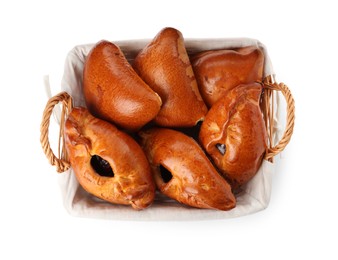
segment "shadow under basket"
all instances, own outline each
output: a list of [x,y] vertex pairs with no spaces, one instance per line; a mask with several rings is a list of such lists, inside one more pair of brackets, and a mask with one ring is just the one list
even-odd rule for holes
[[[120,220],[134,220],[145,221],[168,220],[176,221],[181,220],[200,220],[232,218],[254,213],[266,208],[270,201],[272,178],[275,168],[273,158],[283,150],[289,142],[293,133],[295,114],[294,100],[289,89],[285,84],[276,82],[270,59],[264,45],[255,39],[243,38],[226,38],[222,39],[186,39],[185,44],[189,55],[208,50],[227,49],[251,46],[258,46],[265,54],[264,73],[264,79],[261,83],[263,87],[261,107],[269,140],[265,157],[259,170],[253,179],[246,184],[236,196],[237,204],[235,208],[229,211],[223,211],[192,208],[181,204],[159,193],[156,193],[155,201],[150,207],[141,211],[137,211],[128,206],[112,204],[101,200],[84,191],[77,181],[64,149],[63,130],[64,123],[73,106],[86,106],[82,90],[82,75],[85,59],[94,44],[79,45],[73,48],[69,53],[66,59],[60,93],[52,97],[50,96],[44,111],[41,126],[41,140],[42,147],[51,165],[56,166],[57,172],[64,173],[59,175],[59,184],[61,189],[64,206],[70,214],[74,216]],[[129,62],[132,62],[137,53],[151,41],[149,40],[132,40],[130,41],[119,41],[113,42],[121,48]],[[51,148],[49,140],[49,133],[50,117],[54,114],[60,127],[59,137],[58,154],[54,154]],[[281,96],[285,99],[286,109],[281,109]],[[286,118],[285,123],[281,124],[282,118]]]

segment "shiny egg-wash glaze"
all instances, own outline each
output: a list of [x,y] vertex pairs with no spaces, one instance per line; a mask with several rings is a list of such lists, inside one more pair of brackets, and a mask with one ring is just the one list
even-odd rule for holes
[[[235,207],[237,201],[231,191],[231,186],[218,173],[206,156],[200,146],[191,138],[175,130],[160,128],[153,128],[140,133],[142,146],[149,160],[157,187],[165,195],[182,203],[193,207],[223,210],[229,210]],[[161,168],[170,173],[171,176],[163,175]]]
[[[74,108],[65,123],[65,146],[67,150],[71,164],[77,179],[82,187],[88,192],[97,197],[112,203],[130,205],[135,209],[143,209],[149,206],[153,202],[155,194],[155,185],[151,173],[149,164],[145,155],[140,146],[132,138],[109,123],[94,117],[84,108]],[[109,176],[102,176],[101,172],[107,172],[112,171]],[[101,167],[101,171],[95,169]]]
[[86,105],[90,112],[97,117],[111,122],[123,128],[134,131],[139,129],[154,118],[159,111],[162,103],[160,98],[136,73],[126,59],[119,47],[112,43],[107,41],[101,41],[94,46],[86,58],[83,77],[84,83],[83,87]]
[[200,92],[206,104],[210,107],[229,91],[240,84],[246,84],[262,80],[264,64],[264,54],[260,49],[254,46],[230,50],[216,50],[203,52],[195,55],[192,59],[192,65],[199,87]]
[[217,167],[232,184],[237,187],[246,183],[256,174],[260,166],[265,152],[267,148],[267,135],[262,114],[259,103],[262,91],[262,86],[256,83],[245,85],[241,85],[232,90],[225,96],[218,100],[209,111],[204,122],[202,124],[200,131],[199,138],[202,145],[206,151],[211,157],[214,163]]
[[179,31],[173,28],[163,28],[156,36],[136,57],[134,61],[133,66],[136,71],[142,78],[155,92],[159,94],[162,100],[163,104],[160,111],[154,120],[157,125],[169,127],[190,127],[196,125],[199,121],[203,120],[207,112],[207,108],[199,92],[197,84],[187,52],[185,48],[183,36]]

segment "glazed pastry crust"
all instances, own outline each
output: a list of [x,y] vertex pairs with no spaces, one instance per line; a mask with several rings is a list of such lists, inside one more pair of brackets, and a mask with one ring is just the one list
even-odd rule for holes
[[154,118],[159,111],[162,103],[160,98],[136,73],[126,59],[119,47],[112,43],[107,41],[101,41],[93,47],[86,59],[83,76],[83,87],[86,105],[90,112],[95,116],[118,125],[123,128],[134,131],[139,129]]
[[[259,103],[262,90],[261,84],[256,83],[245,85],[241,85],[231,91],[212,106],[207,115],[205,120],[202,124],[199,136],[200,141],[205,150],[211,157],[215,165],[234,186],[239,186],[248,182],[256,173],[261,165],[262,159],[267,148],[267,135]],[[219,148],[220,145],[224,145],[224,156]]]
[[[157,187],[163,194],[184,204],[199,208],[204,208],[224,210],[229,210],[235,207],[236,201],[230,186],[219,174],[208,159],[199,145],[191,138],[185,135],[180,132],[168,129],[154,128],[140,133],[142,146],[147,156],[150,163]],[[172,177],[170,181],[165,182],[161,176],[160,165],[172,173]]]
[[229,50],[216,50],[203,52],[195,55],[192,59],[192,64],[201,95],[208,106],[210,107],[229,91],[240,84],[246,84],[262,80],[264,64],[264,54],[260,49],[254,46],[248,47]]
[[[142,209],[147,207],[153,202],[155,193],[155,185],[150,171],[150,167],[146,157],[140,146],[129,136],[116,128],[116,127],[109,123],[94,117],[84,108],[74,108],[65,123],[65,146],[73,169],[77,179],[82,187],[88,192],[99,198],[112,203],[130,205],[136,209]],[[93,155],[98,155],[109,163],[114,173],[114,177],[108,177],[99,175],[94,169],[91,164],[91,159]]]
[[142,78],[155,92],[159,94],[162,100],[163,104],[159,113],[154,120],[157,125],[169,127],[188,127],[196,125],[197,122],[203,120],[207,112],[207,108],[200,94],[188,55],[185,48],[183,36],[178,30],[171,28],[163,28],[157,35],[150,44],[145,47],[136,57],[133,64],[134,69]]

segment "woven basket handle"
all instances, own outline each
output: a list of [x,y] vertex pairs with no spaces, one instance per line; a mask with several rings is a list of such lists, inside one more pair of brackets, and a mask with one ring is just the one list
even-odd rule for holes
[[[70,164],[67,157],[66,150],[64,149],[63,128],[65,118],[67,118],[73,107],[72,103],[72,99],[70,95],[66,92],[62,92],[57,95],[49,99],[44,110],[41,124],[40,129],[40,141],[44,152],[51,165],[56,166],[57,172],[62,173],[70,168]],[[58,157],[54,154],[51,148],[48,137],[49,132],[50,118],[54,108],[60,101],[62,104],[62,110],[61,114],[60,127],[58,147]]]
[[267,128],[269,133],[270,141],[270,146],[267,150],[265,157],[266,160],[272,161],[272,158],[284,150],[284,149],[289,142],[293,133],[295,116],[295,103],[292,95],[288,87],[283,83],[278,83],[272,82],[271,78],[267,78],[263,83],[263,86],[266,92],[267,97],[269,100],[272,96],[272,104],[273,102],[273,95],[271,95],[272,91],[280,91],[283,95],[286,101],[287,106],[286,125],[284,133],[278,144],[274,145],[272,141],[273,133],[273,109],[265,116],[269,117],[269,125]]

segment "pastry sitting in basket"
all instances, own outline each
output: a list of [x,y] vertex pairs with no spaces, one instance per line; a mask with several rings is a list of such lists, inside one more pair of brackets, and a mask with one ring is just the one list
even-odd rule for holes
[[74,108],[65,123],[65,134],[66,146],[71,164],[78,180],[85,190],[95,196],[111,203],[129,205],[136,209],[144,209],[152,204],[156,195],[155,189],[174,200],[191,207],[222,210],[230,210],[236,206],[235,189],[245,184],[254,177],[260,166],[267,147],[267,137],[260,105],[262,86],[254,81],[262,81],[264,56],[259,48],[249,47],[230,50],[209,51],[188,56],[182,34],[174,28],[164,28],[136,57],[133,64],[129,64],[119,47],[107,41],[101,41],[93,47],[85,62],[83,90],[87,108]]

